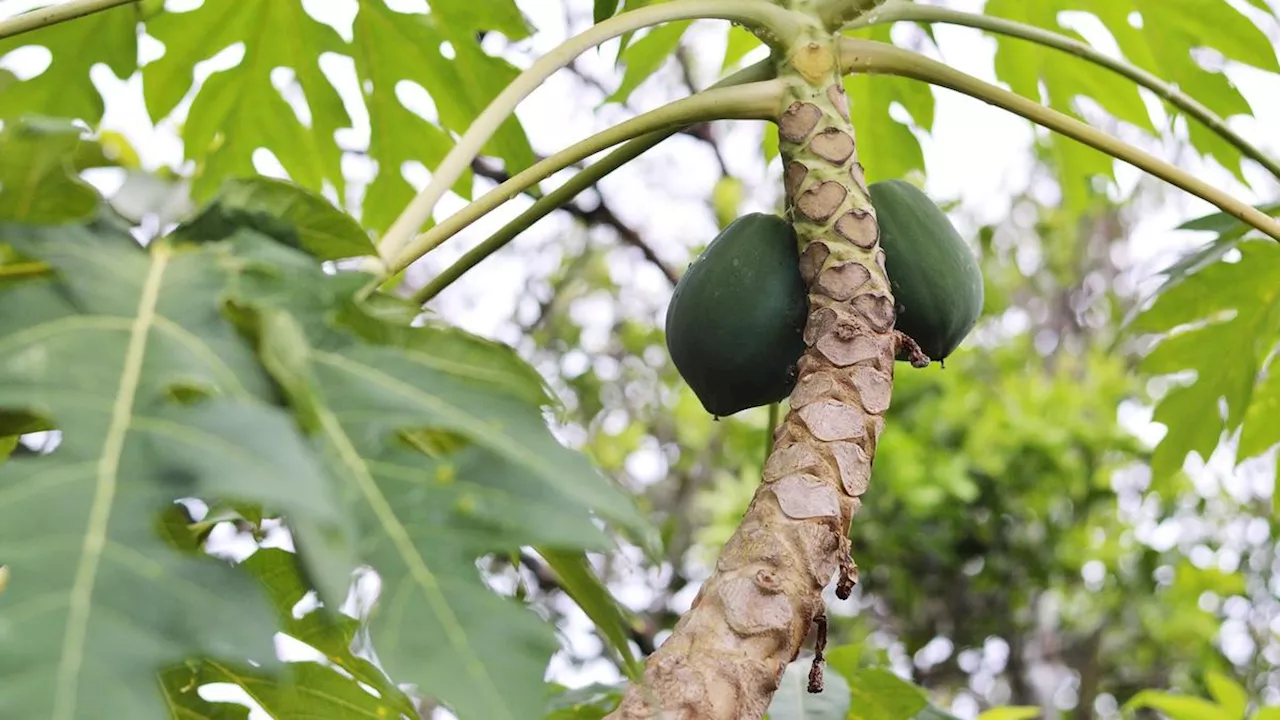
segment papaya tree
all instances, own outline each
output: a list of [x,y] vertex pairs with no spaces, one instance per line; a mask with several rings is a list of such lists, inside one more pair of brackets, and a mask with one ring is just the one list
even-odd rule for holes
[[[1188,95],[1212,76],[1154,40],[1134,38],[1129,13],[1108,2],[990,3],[987,15],[881,0],[596,0],[595,23],[520,70],[488,53],[477,33],[529,34],[515,3],[431,0],[427,16],[368,0],[356,5],[350,41],[291,0],[210,0],[185,11],[147,0],[71,0],[0,20],[0,55],[32,45],[48,50],[51,71],[28,78],[0,70],[0,441],[0,639],[0,717],[245,717],[199,692],[210,685],[239,685],[270,715],[416,717],[421,698],[463,717],[763,718],[810,637],[814,647],[803,689],[814,696],[848,684],[865,717],[920,717],[923,696],[885,673],[826,677],[827,588],[846,601],[859,578],[848,533],[868,493],[901,361],[923,370],[948,358],[976,326],[985,284],[971,250],[940,208],[900,177],[871,182],[880,118],[848,92],[847,78],[933,85],[983,100],[1215,205],[1221,239],[1182,265],[1135,329],[1169,335],[1148,358],[1147,373],[1201,372],[1195,383],[1169,394],[1156,414],[1171,427],[1152,463],[1162,473],[1244,425],[1244,450],[1259,455],[1278,439],[1266,423],[1280,386],[1265,370],[1275,347],[1277,249],[1249,232],[1280,240],[1274,206],[1259,208],[1077,117],[1059,81],[1041,103],[1033,76],[1006,90],[891,42],[886,27],[897,22],[960,24],[1074,56],[1153,94],[1191,122],[1191,142],[1236,166],[1245,158],[1280,179],[1280,165],[1231,128],[1217,110]],[[689,609],[644,661],[636,658],[628,621],[587,559],[624,541],[656,557],[664,540],[633,498],[556,437],[544,413],[557,402],[544,379],[512,350],[429,316],[424,305],[546,215],[678,132],[724,119],[768,123],[776,139],[784,212],[736,218],[680,278],[667,311],[666,340],[674,365],[712,416],[783,403],[752,498]],[[680,37],[653,33],[700,20],[727,21],[766,54],[708,87],[539,159],[512,114],[523,100],[586,52],[617,39],[627,49]],[[104,106],[88,72],[102,64],[118,77],[140,74],[147,111],[158,121],[182,105],[202,62],[238,42],[245,60],[203,82],[181,127],[194,209],[146,224],[83,180],[85,170],[131,165],[119,139],[96,131]],[[544,670],[557,638],[544,618],[484,582],[477,558],[520,560],[528,547],[597,626],[631,681],[617,703],[561,696],[549,710]],[[333,200],[349,190],[335,133],[350,121],[348,108],[320,67],[326,53],[351,59],[373,130],[366,152],[381,166],[354,217]],[[519,216],[419,287],[406,283],[409,269],[460,233],[522,193],[535,201]],[[1278,70],[1228,5],[1188,2],[1141,10],[1144,33],[1173,33],[1205,6],[1229,18],[1219,29],[1247,63]],[[1095,12],[1143,62],[1132,65],[1046,26],[1065,10]],[[400,82],[418,83],[435,101],[438,123],[423,122],[395,98]],[[498,187],[472,199],[471,181],[481,154],[504,161]],[[279,632],[315,650],[312,661],[281,663],[270,641]],[[256,547],[246,558],[213,553],[214,533],[240,532]],[[301,118],[275,86],[274,70],[286,67],[309,112]],[[430,168],[430,179],[416,188],[394,170],[413,159]],[[290,180],[255,173],[255,154],[266,147]],[[610,152],[544,194],[543,181],[606,150]],[[437,221],[441,202],[451,191],[471,201]],[[141,32],[167,50],[141,65]],[[1227,310],[1234,318],[1174,333]],[[1240,263],[1215,262],[1238,248]],[[1218,371],[1224,346],[1236,354]]]

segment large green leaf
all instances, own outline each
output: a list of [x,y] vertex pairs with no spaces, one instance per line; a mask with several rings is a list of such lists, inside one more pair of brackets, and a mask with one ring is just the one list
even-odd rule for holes
[[[340,97],[319,68],[320,53],[345,51],[345,44],[335,30],[309,17],[298,0],[207,0],[195,10],[179,13],[165,12],[147,21],[147,32],[165,44],[165,54],[142,69],[147,110],[156,121],[170,114],[191,88],[196,64],[237,43],[244,43],[244,57],[237,66],[208,77],[192,103],[182,131],[186,157],[196,162],[199,169],[191,191],[198,200],[210,197],[226,177],[254,174],[253,152],[262,146],[271,151],[296,183],[318,190],[325,180],[342,192],[344,184],[334,131],[351,123]],[[311,118],[304,124],[272,83],[271,72],[280,66],[294,71]]]
[[303,249],[320,260],[333,260],[378,254],[366,233],[354,219],[334,206],[323,196],[292,183],[259,176],[226,180],[214,200],[179,231],[185,237],[203,240],[218,240],[230,236],[240,227],[249,226],[286,244]]
[[475,568],[475,557],[528,545],[575,550],[609,548],[609,542],[591,520],[593,512],[626,528],[644,525],[627,496],[610,484],[581,454],[560,446],[547,428],[540,405],[489,381],[484,363],[469,367],[435,355],[429,343],[412,341],[417,329],[403,328],[398,333],[369,331],[375,319],[347,317],[363,335],[401,344],[374,347],[326,324],[348,300],[351,279],[325,276],[312,260],[287,248],[245,237],[238,247],[246,255],[258,254],[269,268],[291,267],[288,284],[264,273],[241,285],[235,302],[252,311],[262,359],[290,400],[300,422],[327,456],[328,472],[344,485],[349,511],[361,528],[364,557],[381,575],[380,601],[370,623],[370,634],[389,673],[450,705],[463,718],[522,717],[523,709],[542,702],[544,666],[556,647],[552,628],[531,612],[487,589]]
[[[1246,426],[1239,451],[1242,459],[1280,441],[1280,427],[1264,415],[1272,404],[1280,402],[1280,383],[1268,377],[1259,388],[1259,379],[1265,361],[1280,338],[1280,247],[1269,241],[1243,241],[1238,247],[1241,256],[1238,262],[1218,262],[1189,277],[1160,295],[1154,304],[1135,321],[1134,328],[1140,332],[1169,333],[1142,362],[1143,370],[1154,375],[1195,371],[1195,382],[1173,388],[1158,402],[1153,419],[1169,429],[1152,456],[1153,477],[1160,480],[1179,470],[1188,452],[1194,451],[1206,458],[1218,444],[1222,431],[1234,431],[1244,422]],[[1225,402],[1228,411],[1223,417],[1218,403]]]
[[[156,717],[161,706],[154,673],[193,654],[272,662],[270,609],[248,577],[211,558],[178,551],[160,530],[156,515],[184,496],[258,501],[287,515],[307,550],[340,553],[344,523],[335,494],[285,413],[258,400],[273,393],[250,348],[222,314],[223,293],[243,267],[225,245],[180,249],[159,241],[144,250],[128,236],[76,226],[42,227],[0,225],[0,241],[53,267],[57,274],[0,289],[0,407],[34,411],[55,421],[62,439],[52,454],[10,460],[0,467],[0,552],[13,576],[0,602],[0,634],[7,638],[0,659],[0,717]],[[341,597],[353,561],[321,562],[313,551],[309,571],[325,598]]]
[[[410,199],[412,190],[401,174],[401,165],[415,159],[433,169],[454,144],[450,136],[402,106],[394,91],[399,82],[412,82],[427,91],[436,107],[439,125],[457,134],[464,133],[483,109],[517,76],[518,71],[504,60],[487,55],[464,28],[433,16],[392,11],[380,0],[362,2],[355,24],[355,61],[369,107],[372,130],[370,153],[379,165],[379,177],[366,193],[363,219],[365,226],[383,230]],[[533,151],[516,117],[509,117],[485,147],[487,152],[504,160],[507,172],[514,174],[535,162]],[[464,197],[470,197],[470,175],[462,177],[454,188]],[[456,57],[446,57],[441,49],[447,43]],[[466,1],[473,8],[489,4]],[[446,7],[437,0],[433,7]],[[492,5],[510,5],[507,0]],[[462,6],[457,0],[446,4]]]
[[51,64],[43,73],[25,81],[7,81],[0,76],[0,119],[7,119],[33,112],[45,115],[78,119],[95,124],[102,118],[104,103],[88,74],[95,65],[104,64],[119,78],[126,78],[136,69],[138,8],[132,4],[116,8],[6,39],[0,39],[0,58],[16,49],[28,46],[44,46],[51,54]]

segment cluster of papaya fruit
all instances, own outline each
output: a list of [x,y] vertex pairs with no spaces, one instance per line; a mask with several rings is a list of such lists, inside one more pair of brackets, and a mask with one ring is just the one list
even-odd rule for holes
[[[667,311],[665,327],[668,349],[678,371],[710,414],[720,417],[787,398],[796,384],[796,365],[805,348],[802,334],[809,311],[807,288],[801,275],[798,239],[790,222],[776,215],[753,213],[738,218],[722,231],[688,269],[676,287]],[[975,325],[983,306],[983,278],[975,257],[948,218],[922,191],[902,179],[873,183],[869,189],[880,229],[880,242],[896,308],[895,329],[912,339],[929,359],[941,361],[951,354]]]

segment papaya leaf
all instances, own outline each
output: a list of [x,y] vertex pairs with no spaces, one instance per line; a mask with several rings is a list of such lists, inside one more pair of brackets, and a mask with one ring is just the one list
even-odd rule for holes
[[539,553],[556,574],[560,586],[591,620],[608,644],[622,660],[624,670],[631,679],[638,680],[644,669],[631,652],[628,614],[613,597],[608,588],[594,572],[586,555],[581,552],[571,552],[542,549]]
[[[230,703],[210,702],[199,695],[198,690],[201,684],[198,671],[185,663],[167,669],[160,673],[160,682],[169,710],[170,717],[176,720],[250,720],[250,707]],[[198,668],[200,663],[193,663]]]
[[61,432],[60,444],[49,454],[12,459],[0,467],[0,553],[12,571],[12,582],[0,602],[0,633],[9,638],[0,659],[0,717],[156,717],[163,706],[154,673],[191,655],[252,659],[268,667],[274,662],[272,612],[251,578],[220,561],[187,550],[156,516],[184,497],[257,501],[284,512],[308,550],[308,572],[325,598],[342,597],[353,562],[332,541],[346,534],[339,504],[315,458],[283,411],[260,401],[272,391],[250,348],[221,313],[223,293],[243,267],[224,246],[177,249],[160,240],[146,249],[106,228],[0,226],[0,240],[55,269],[49,277],[0,289],[0,408],[34,411],[53,420]]
[[[878,76],[853,75],[845,77],[844,84],[848,96],[852,123],[857,132],[859,161],[865,166],[867,181],[901,177],[914,170],[925,171],[923,151],[911,129],[890,116],[891,105],[899,104],[907,111],[915,124],[927,131],[931,129],[935,112],[935,101],[931,87],[926,84],[904,79]],[[880,25],[858,31],[850,35],[883,42],[890,42],[889,26]]]
[[207,241],[224,239],[242,227],[250,227],[288,245],[302,249],[321,260],[334,260],[378,254],[376,248],[358,222],[334,206],[321,195],[289,182],[259,176],[248,178],[230,179],[224,182],[217,196],[196,216],[175,233],[183,238]]
[[[314,662],[296,662],[285,665],[282,679],[277,679],[253,667],[217,661],[198,662],[195,681],[202,685],[213,684],[228,684],[240,688],[274,720],[307,720],[311,718],[366,718],[370,720],[381,720],[419,717],[413,708],[395,707],[364,689],[353,680],[333,668]],[[225,707],[236,708],[235,704],[223,703]]]
[[[1222,73],[1205,69],[1193,56],[1193,51],[1207,48],[1219,52],[1227,59],[1271,73],[1280,72],[1276,48],[1258,26],[1225,0],[1131,0],[1124,2],[1089,0],[1089,8],[1099,16],[1113,34],[1126,57],[1170,82],[1223,117],[1252,114],[1252,108],[1230,79]],[[1213,158],[1244,182],[1240,152],[1199,122],[1188,122],[1189,140],[1200,152]],[[1140,12],[1143,19],[1142,28],[1134,28],[1128,19],[1133,10]],[[1204,22],[1205,17],[1213,17],[1213,22]]]
[[[326,455],[328,472],[347,489],[348,512],[360,526],[366,560],[381,578],[380,600],[369,621],[369,633],[389,674],[448,704],[462,718],[522,717],[522,709],[543,702],[545,665],[556,647],[552,628],[531,612],[487,589],[475,567],[475,557],[529,545],[574,550],[607,549],[610,542],[591,520],[594,513],[623,527],[645,526],[628,497],[608,482],[581,454],[561,446],[547,428],[539,406],[477,377],[473,371],[433,356],[430,343],[376,346],[328,327],[325,322],[346,300],[311,259],[279,244],[255,241],[244,235],[237,247],[244,254],[258,253],[267,267],[285,267],[282,256],[294,256],[296,278],[281,286],[280,278],[261,273],[240,285],[234,299],[250,315],[263,362],[289,400],[299,423]],[[412,336],[413,328],[385,335],[385,341]]]
[[[1083,118],[1076,105],[1077,98],[1086,97],[1093,100],[1114,117],[1151,132],[1155,130],[1148,112],[1133,82],[1084,62],[1072,62],[1060,52],[1014,38],[998,37],[995,63],[997,78],[1008,84],[1012,91],[1038,102],[1045,102],[1055,110]],[[1070,139],[1054,134],[1047,139],[1049,154],[1059,173],[1065,207],[1078,211],[1084,209],[1092,192],[1091,182],[1097,175],[1114,181],[1113,162],[1109,156]],[[1057,15],[1071,2],[1023,3],[1016,0],[991,0],[984,9],[984,13],[1054,30],[1083,41],[1078,33],[1058,26]],[[1042,98],[1041,86],[1047,96]]]
[[[337,32],[308,15],[298,0],[208,0],[194,10],[178,13],[167,11],[147,20],[147,32],[165,45],[165,55],[143,67],[144,89],[147,110],[156,121],[169,115],[190,90],[196,65],[235,43],[244,43],[244,57],[237,66],[211,75],[198,90],[181,131],[187,158],[196,162],[198,170],[192,186],[193,197],[201,201],[213,195],[226,177],[254,175],[253,152],[262,146],[271,151],[296,183],[317,190],[328,180],[342,194],[344,186],[340,151],[333,134],[351,122],[339,95],[320,70],[320,53],[345,51],[345,44]],[[272,83],[271,72],[280,66],[292,70],[305,101],[310,118],[304,123]],[[286,43],[275,33],[262,31],[269,28],[288,28]]]
[[621,0],[594,0],[593,11],[593,22],[597,24],[612,17],[616,14]]
[[482,3],[471,0],[430,0],[429,5],[433,13],[438,14],[441,19],[441,25],[452,30],[459,36],[465,36],[478,31],[499,31],[510,40],[517,41],[529,37],[531,29],[514,0],[486,0]]
[[811,658],[794,661],[787,666],[778,689],[774,695],[766,715],[767,720],[844,720],[850,712],[850,690],[846,681],[837,672],[824,675],[824,689],[822,693],[812,694],[808,692],[809,673],[812,662]]
[[[1197,218],[1180,225],[1177,229],[1218,233],[1218,237],[1201,248],[1188,254],[1161,272],[1167,280],[1157,292],[1161,292],[1208,266],[1218,261],[1232,249],[1236,247],[1243,238],[1256,231],[1252,226],[1226,213],[1219,212]],[[1280,216],[1280,202],[1255,207],[1260,211],[1272,216]]]
[[104,102],[90,78],[90,69],[102,63],[118,78],[128,78],[137,68],[137,39],[138,9],[130,4],[1,40],[0,58],[17,49],[29,46],[45,47],[51,53],[51,63],[43,73],[24,81],[14,80],[7,82],[0,71],[0,119],[11,119],[33,111],[51,116],[82,120],[96,126],[104,113]]
[[1131,710],[1145,708],[1156,710],[1166,715],[1172,720],[1239,720],[1240,716],[1234,715],[1223,708],[1203,698],[1157,691],[1147,690],[1136,694],[1124,705],[1124,709]]
[[40,224],[54,224],[87,218],[95,213],[100,197],[94,188],[79,177],[75,158],[78,147],[95,144],[83,137],[85,131],[68,121],[29,115],[8,121],[0,132],[0,155],[4,160],[0,165],[0,221],[16,221]]
[[[1280,400],[1280,382],[1268,378],[1261,389],[1258,382],[1264,363],[1280,338],[1280,247],[1269,241],[1256,240],[1239,243],[1240,261],[1211,264],[1160,295],[1134,323],[1134,331],[1168,334],[1141,363],[1144,372],[1156,375],[1194,371],[1197,377],[1192,384],[1175,387],[1159,400],[1153,419],[1169,428],[1152,455],[1153,482],[1163,480],[1178,470],[1189,452],[1194,451],[1207,458],[1219,441],[1222,431],[1232,432],[1246,422],[1240,453],[1242,459],[1280,441],[1280,426],[1266,419],[1267,408]],[[1219,402],[1226,402],[1226,417],[1219,411]]]
[[620,53],[619,62],[626,66],[622,82],[615,92],[606,99],[606,103],[626,103],[632,92],[662,67],[678,48],[682,38],[692,23],[689,21],[669,23],[653,28],[639,39],[632,42]]
[[762,46],[762,42],[753,34],[744,28],[731,23],[728,28],[728,33],[724,58],[722,62],[721,73],[725,72],[738,65],[749,53]]
[[[362,3],[354,24],[355,43],[352,49],[366,104],[369,109],[371,133],[369,151],[379,168],[378,174],[365,193],[361,219],[364,226],[379,231],[387,228],[416,192],[402,174],[402,165],[417,160],[432,168],[437,166],[453,147],[454,141],[446,131],[407,108],[397,97],[396,86],[405,82],[416,84],[436,98],[441,121],[469,122],[468,108],[463,100],[462,81],[449,61],[437,53],[443,39],[421,16],[393,12],[378,0]],[[455,184],[453,191],[470,200],[473,176],[469,169]],[[515,131],[508,123],[499,134],[509,142]]]
[[[324,698],[308,691],[320,687],[336,688],[344,684],[351,688],[335,692],[339,697],[347,696],[369,708],[414,716],[415,711],[411,701],[375,663],[352,652],[352,645],[361,627],[359,620],[343,614],[309,611],[299,617],[296,609],[311,589],[296,555],[280,549],[263,547],[242,562],[242,567],[262,583],[279,619],[281,631],[322,653],[326,662],[340,668],[344,676],[322,667],[326,672],[310,669],[300,670],[292,665],[288,667],[290,673],[302,672],[318,683],[296,692],[294,697],[277,698],[277,705],[263,705],[266,710],[279,718],[301,709],[293,703],[298,702],[310,707],[311,717],[335,716],[340,706],[331,705],[326,713],[315,707]],[[356,683],[362,683],[376,691],[377,698],[361,689]],[[275,682],[269,678],[258,678],[258,682]],[[363,698],[351,692],[363,693]]]

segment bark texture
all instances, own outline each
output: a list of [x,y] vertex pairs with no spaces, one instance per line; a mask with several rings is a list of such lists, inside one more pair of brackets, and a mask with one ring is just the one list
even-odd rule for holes
[[798,382],[763,473],[763,479],[737,531],[722,550],[714,572],[666,642],[648,659],[642,683],[632,685],[612,720],[754,720],[763,717],[787,665],[796,658],[812,627],[824,636],[826,621],[822,592],[839,570],[838,597],[847,598],[856,579],[847,532],[869,484],[872,461],[891,396],[895,357],[894,312],[876,220],[857,153],[834,37],[816,30],[796,45],[778,77],[788,79],[789,93],[778,120],[788,212],[802,243],[801,272],[809,288],[810,310],[804,336],[807,349],[798,364]]

